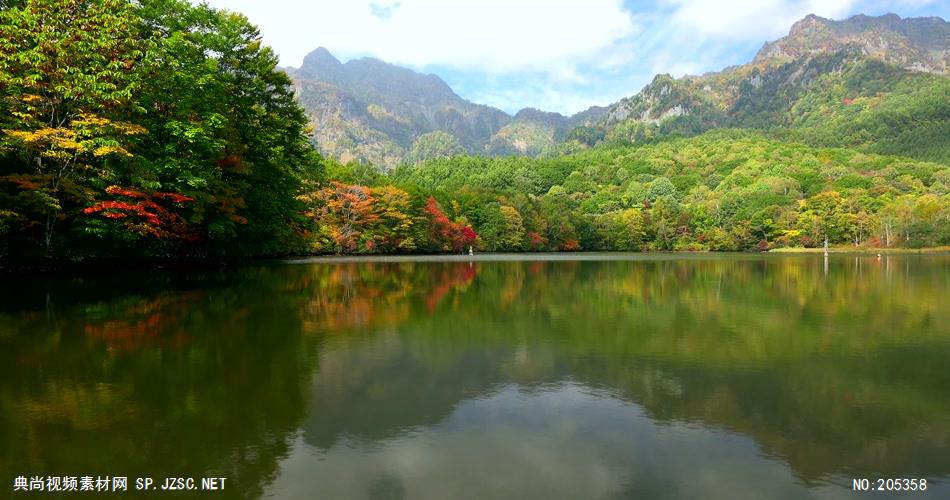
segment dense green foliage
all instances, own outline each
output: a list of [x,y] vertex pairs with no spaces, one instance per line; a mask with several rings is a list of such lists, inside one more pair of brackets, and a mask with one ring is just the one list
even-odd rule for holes
[[464,157],[439,159],[397,169],[391,176],[375,178],[377,184],[391,183],[416,195],[418,206],[424,194],[435,194],[445,206],[457,207],[456,216],[472,223],[485,250],[559,249],[618,250],[734,250],[765,249],[780,246],[819,246],[827,238],[830,244],[917,247],[950,244],[950,169],[941,164],[777,141],[756,133],[726,130],[642,147],[601,147],[547,159]]
[[[662,74],[638,94],[607,108],[582,112],[583,123],[551,113],[527,109],[496,133],[495,154],[536,153],[539,158],[470,156],[473,145],[438,127],[427,133],[399,135],[411,144],[410,161],[386,173],[371,163],[323,161],[315,151],[292,84],[254,26],[241,15],[175,0],[32,0],[7,4],[0,16],[0,259],[16,261],[128,257],[197,258],[305,253],[363,253],[464,251],[645,250],[760,250],[788,246],[847,245],[881,247],[916,247],[950,245],[950,98],[950,78],[908,71],[850,47],[792,60],[768,60],[701,77],[675,79]],[[331,93],[329,83],[385,94],[388,78],[398,79],[406,98],[430,91],[437,97],[459,100],[443,82],[368,59],[342,65],[324,50],[313,53],[295,76],[321,79],[307,82]],[[401,122],[389,107],[370,102],[365,109],[378,123]],[[473,124],[442,115],[445,126],[495,131],[502,122]],[[385,79],[369,83],[366,76],[377,70]],[[314,95],[305,89],[299,99],[305,106]]]
[[842,74],[823,76],[815,86],[815,90],[805,95],[791,107],[787,120],[790,136],[814,145],[851,147],[864,151],[905,156],[948,164],[950,157],[950,78],[923,74],[909,75],[891,66],[875,61],[865,61],[854,65]]
[[442,131],[435,131],[420,135],[413,142],[410,154],[410,160],[414,163],[436,158],[456,156],[464,153],[465,149],[463,147],[453,135]]
[[176,0],[146,0],[134,3],[118,0],[32,0],[0,11],[0,102],[3,133],[0,137],[0,255],[17,260],[33,260],[42,256],[64,258],[144,256],[159,257],[272,254],[303,249],[304,218],[295,197],[303,181],[320,179],[320,162],[305,136],[306,119],[295,101],[290,80],[276,68],[276,56],[260,43],[259,31],[242,16]]
[[568,143],[583,146],[606,144],[614,146],[649,144],[673,138],[694,136],[711,129],[726,127],[760,130],[777,139],[796,141],[819,147],[845,147],[861,151],[904,156],[923,160],[950,163],[950,141],[946,140],[950,131],[950,80],[945,76],[914,73],[848,49],[785,63],[759,66],[747,65],[708,76],[676,80],[662,74],[637,95],[620,101],[608,111],[603,121],[574,129],[567,134]]

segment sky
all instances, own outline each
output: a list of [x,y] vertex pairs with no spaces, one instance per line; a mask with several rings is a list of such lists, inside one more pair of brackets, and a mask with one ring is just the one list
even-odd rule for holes
[[950,20],[950,2],[941,0],[599,0],[208,0],[209,5],[243,13],[260,28],[265,43],[275,50],[284,66],[299,67],[306,54],[322,45],[342,61],[369,56],[425,73],[435,73],[448,83],[457,94],[473,102],[494,106],[512,114],[527,106],[570,115],[594,105],[606,105],[637,92],[658,73],[669,73],[676,77],[713,71],[750,61],[764,42],[784,36],[795,21],[810,13],[836,20],[860,13],[876,15],[892,12],[904,17],[937,16]]

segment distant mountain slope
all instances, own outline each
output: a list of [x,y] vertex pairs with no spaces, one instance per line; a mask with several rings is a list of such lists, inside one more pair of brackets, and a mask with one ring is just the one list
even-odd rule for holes
[[819,52],[831,52],[849,45],[859,48],[864,54],[910,70],[937,73],[946,73],[950,64],[950,23],[936,17],[903,19],[893,13],[877,17],[857,15],[842,21],[833,21],[813,15],[807,16],[793,25],[788,36],[766,44],[759,52],[753,62],[758,62],[776,59],[795,59]]
[[286,69],[297,85],[298,98],[314,124],[317,145],[323,153],[344,162],[361,161],[387,168],[463,152],[472,154],[538,156],[572,144],[583,147],[603,142],[621,144],[651,143],[668,137],[693,136],[715,127],[765,129],[778,136],[822,146],[845,146],[872,152],[897,154],[950,163],[950,95],[946,94],[950,65],[950,23],[936,17],[906,19],[890,14],[878,17],[859,15],[839,22],[810,15],[795,23],[786,37],[766,43],[750,63],[699,76],[678,78],[660,74],[638,93],[605,107],[594,107],[570,117],[526,107],[513,117],[498,109],[469,102],[459,96],[436,75],[425,75],[366,57],[343,64],[322,47],[308,55],[299,69]]
[[425,75],[371,58],[364,58],[341,63],[326,48],[319,48],[306,56],[301,67],[285,69],[297,86],[298,99],[310,117],[314,126],[317,145],[323,153],[344,162],[361,161],[389,168],[401,162],[412,162],[463,152],[496,155],[536,155],[555,144],[571,127],[597,119],[604,108],[593,107],[572,117],[526,108],[513,117],[496,108],[472,103],[455,94],[447,84],[435,75]]
[[607,107],[601,118],[592,125],[572,131],[567,137],[589,144],[607,142],[626,144],[647,143],[666,137],[695,135],[719,127],[767,129],[784,136],[826,146],[845,146],[938,161],[950,161],[950,141],[942,139],[950,129],[950,98],[947,73],[950,56],[950,24],[938,18],[903,19],[893,14],[879,17],[856,16],[844,21],[832,21],[811,15],[794,24],[787,37],[765,44],[752,62],[718,72],[678,79],[660,74],[640,92]]
[[307,56],[300,68],[287,70],[297,85],[299,99],[315,126],[318,146],[326,154],[344,161],[360,160],[390,166],[407,158],[415,139],[428,132],[443,131],[451,134],[469,152],[479,151],[493,134],[510,121],[510,117],[501,110],[471,103],[458,96],[436,75],[424,75],[370,58],[358,59],[342,64],[324,48],[319,48]]

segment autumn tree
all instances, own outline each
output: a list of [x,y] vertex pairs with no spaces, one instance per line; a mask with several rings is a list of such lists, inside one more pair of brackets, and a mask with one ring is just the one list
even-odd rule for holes
[[379,218],[374,233],[373,238],[377,251],[383,252],[404,251],[415,249],[417,244],[413,239],[411,233],[413,222],[411,215],[411,201],[408,193],[393,186],[382,186],[371,190],[372,194],[377,201],[376,212]]
[[316,192],[301,195],[297,198],[307,205],[306,215],[314,220],[317,226],[317,231],[312,240],[312,249],[321,252],[348,253],[374,251],[375,243],[370,230],[380,220],[371,191],[365,186],[344,184],[334,181],[330,185]]
[[468,247],[474,245],[478,237],[477,233],[466,223],[453,222],[442,210],[435,198],[430,196],[427,200],[425,211],[428,215],[430,227],[430,239],[441,251],[450,251],[461,252]]
[[93,171],[87,178],[102,174],[94,170],[105,164],[125,161],[131,154],[128,149],[131,138],[146,132],[144,128],[123,118],[133,102],[132,98],[139,85],[138,63],[147,45],[138,35],[138,21],[130,3],[120,0],[27,0],[24,4],[0,10],[0,96],[9,114],[3,122],[2,146],[21,162],[17,173],[7,172],[2,179],[16,184],[18,189],[31,192],[18,195],[23,205],[12,210],[30,228],[30,213],[17,213],[19,208],[29,207],[38,212],[43,254],[51,256],[55,228],[66,210],[83,203],[83,187],[75,175],[79,171]]

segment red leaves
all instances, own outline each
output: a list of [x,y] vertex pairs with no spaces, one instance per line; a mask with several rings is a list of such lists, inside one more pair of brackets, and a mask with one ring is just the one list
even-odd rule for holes
[[433,233],[434,238],[436,242],[442,245],[443,249],[450,248],[455,251],[462,251],[467,247],[475,244],[477,237],[477,233],[467,224],[452,222],[441,210],[436,200],[430,196],[427,201],[425,211],[430,214]]
[[100,202],[83,210],[83,214],[90,214],[112,209],[119,210],[136,210],[138,206],[123,202],[115,201],[103,201],[105,202]]
[[112,200],[101,201],[82,210],[83,214],[88,215],[99,214],[103,217],[114,220],[122,220],[127,230],[143,235],[148,235],[160,238],[171,238],[192,239],[187,230],[187,223],[177,214],[157,202],[165,199],[178,204],[193,201],[193,198],[178,193],[158,192],[149,195],[143,192],[118,186],[110,186],[105,191],[109,194],[134,201]]
[[529,244],[532,249],[538,249],[543,247],[547,243],[547,239],[536,232],[529,232],[528,236]]
[[466,246],[474,244],[477,238],[477,234],[470,226],[466,225],[461,228],[460,236],[462,241],[462,243]]
[[451,223],[446,215],[440,209],[436,200],[432,196],[428,197],[425,209],[432,217],[432,224],[446,225]]
[[478,272],[477,268],[467,263],[456,263],[443,270],[437,282],[433,284],[430,291],[425,300],[427,309],[430,313],[434,312],[436,308],[443,298],[447,294],[453,289],[461,289],[474,280]]
[[156,226],[162,226],[163,222],[158,213],[165,212],[164,208],[150,201],[139,202],[134,204],[120,201],[104,201],[98,203],[83,210],[83,213],[89,215],[101,212],[104,217],[115,219],[125,218],[130,215],[134,215],[145,219],[149,223]]
[[106,193],[121,196],[138,199],[143,199],[149,197],[144,193],[137,191],[117,186],[111,186],[105,189]]
[[183,203],[190,202],[194,201],[194,198],[183,195],[179,193],[167,192],[157,192],[152,194],[152,198],[162,199],[166,199],[171,201],[175,203]]

